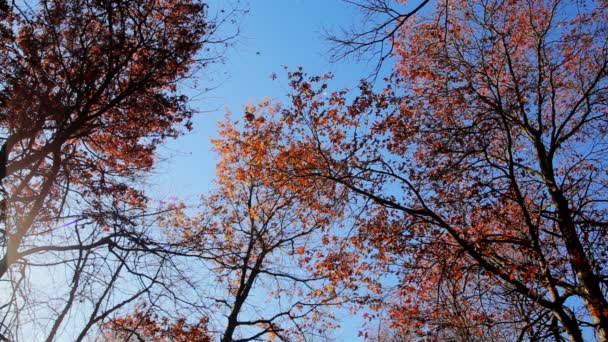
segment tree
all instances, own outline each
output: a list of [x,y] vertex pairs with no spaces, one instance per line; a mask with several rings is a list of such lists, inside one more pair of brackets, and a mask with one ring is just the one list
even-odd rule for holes
[[592,334],[600,341],[608,340],[606,193],[606,135],[608,51],[606,45],[608,7],[606,2],[531,1],[523,2],[483,1],[451,1],[438,3],[428,14],[419,14],[403,25],[393,43],[397,59],[394,73],[383,90],[375,92],[370,84],[362,83],[356,96],[346,90],[329,93],[325,78],[307,76],[300,70],[290,73],[292,102],[277,114],[262,107],[250,115],[266,118],[269,125],[282,126],[283,135],[277,141],[283,148],[268,165],[269,172],[282,172],[296,179],[322,179],[349,189],[348,200],[361,211],[348,245],[355,250],[369,252],[355,268],[374,260],[378,268],[398,279],[396,287],[384,292],[393,296],[388,303],[394,327],[423,337],[462,340],[514,339],[523,340],[547,339],[581,341]]
[[[0,270],[3,292],[1,337],[6,340],[41,338],[53,340],[72,308],[84,302],[92,313],[80,335],[73,338],[79,340],[111,313],[145,293],[163,277],[167,244],[154,242],[146,207],[146,196],[138,186],[138,181],[154,164],[156,147],[166,139],[176,137],[189,128],[192,111],[187,105],[187,99],[178,89],[177,82],[190,76],[197,68],[220,59],[213,48],[223,43],[203,1],[146,1],[80,0],[52,1],[42,0],[34,4],[18,2],[0,6],[0,60],[0,134],[2,141],[0,152],[0,181],[2,185],[2,228]],[[60,277],[58,283],[69,285],[61,291],[56,288],[49,291],[48,312],[57,312],[46,319],[37,319],[31,314],[38,311],[45,298],[32,296],[26,290],[35,288],[36,278],[49,279],[63,271],[73,275]],[[140,280],[141,289],[128,288],[121,299],[114,290],[129,274]],[[153,261],[141,257],[149,254]],[[35,329],[22,322],[31,322]],[[203,46],[206,54],[199,54]]]
[[[202,280],[194,276],[188,281],[199,290],[198,296],[215,305],[207,308],[210,321],[219,323],[209,328],[210,335],[217,335],[222,341],[291,340],[313,340],[334,325],[330,309],[341,304],[340,286],[329,280],[333,275],[318,267],[313,261],[325,254],[324,239],[335,218],[339,216],[341,202],[335,202],[326,197],[328,182],[308,182],[307,187],[287,192],[286,188],[295,189],[294,180],[279,174],[264,173],[264,165],[276,151],[273,142],[277,133],[271,125],[264,125],[264,118],[248,118],[242,125],[255,133],[243,139],[237,128],[240,124],[227,121],[220,126],[220,138],[213,141],[220,158],[217,168],[216,189],[204,196],[200,205],[194,208],[181,204],[169,212],[162,223],[174,244],[181,246],[188,250],[188,256],[183,263],[191,273],[202,274]],[[123,322],[126,318],[116,317],[114,322]],[[128,317],[147,318],[136,313]],[[331,196],[338,197],[339,188]]]

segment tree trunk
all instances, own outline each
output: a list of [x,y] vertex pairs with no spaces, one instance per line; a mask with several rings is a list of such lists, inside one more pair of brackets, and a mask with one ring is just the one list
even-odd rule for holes
[[581,296],[591,317],[598,335],[598,340],[602,342],[608,342],[608,302],[602,292],[599,279],[594,272],[589,259],[586,254],[577,232],[575,223],[573,222],[572,213],[567,199],[557,184],[553,170],[552,159],[547,153],[539,137],[537,137],[535,143],[541,170],[544,180],[556,209],[558,227],[568,254],[570,264],[579,282],[579,285],[583,292]]

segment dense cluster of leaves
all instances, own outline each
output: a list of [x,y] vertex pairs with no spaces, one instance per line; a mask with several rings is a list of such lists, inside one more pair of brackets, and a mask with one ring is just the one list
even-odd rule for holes
[[179,319],[175,322],[171,322],[166,318],[159,318],[144,307],[138,307],[132,314],[119,318],[113,320],[104,324],[104,330],[102,330],[102,336],[107,341],[129,341],[134,340],[156,342],[211,342],[212,340],[207,331],[207,319],[202,319],[196,324],[192,325],[188,325],[184,319]]

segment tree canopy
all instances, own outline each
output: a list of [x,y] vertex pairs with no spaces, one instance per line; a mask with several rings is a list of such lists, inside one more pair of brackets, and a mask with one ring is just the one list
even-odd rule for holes
[[[366,14],[363,29],[333,39],[335,59],[367,52],[379,60],[374,75],[387,63],[393,67],[384,80],[363,80],[353,89],[335,87],[333,74],[308,75],[302,67],[289,71],[287,101],[267,99],[246,105],[240,118],[227,115],[212,143],[218,158],[214,188],[194,203],[182,198],[153,209],[140,179],[152,170],[158,146],[190,129],[193,111],[177,83],[216,58],[204,47],[218,43],[217,28],[205,4],[197,1],[39,1],[36,6],[2,5],[0,109],[2,216],[0,279],[6,294],[0,307],[0,340],[95,339],[125,341],[328,341],[339,322],[336,313],[347,310],[365,321],[360,337],[381,341],[608,341],[608,223],[607,219],[608,45],[608,2],[563,0],[498,1],[452,0],[442,2],[370,0],[352,3]],[[39,278],[53,279],[49,288],[33,286]]]

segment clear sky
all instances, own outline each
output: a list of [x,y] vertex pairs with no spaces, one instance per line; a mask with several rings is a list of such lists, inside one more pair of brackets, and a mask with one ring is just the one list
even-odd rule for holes
[[[228,108],[234,118],[240,118],[245,104],[249,101],[256,102],[267,96],[280,100],[284,99],[288,89],[283,65],[292,69],[302,66],[310,74],[319,74],[331,71],[335,76],[334,87],[351,87],[356,85],[359,79],[368,75],[373,65],[366,63],[343,62],[331,64],[326,54],[330,46],[322,37],[325,28],[329,29],[356,25],[357,10],[339,0],[253,0],[245,5],[249,10],[248,14],[237,17],[240,33],[235,45],[227,51],[225,63],[203,71],[197,80],[200,88],[215,87],[210,92],[191,90],[186,91],[192,98],[194,108],[202,112],[195,117],[193,132],[166,145],[160,149],[163,158],[150,182],[159,200],[174,197],[191,200],[207,191],[212,184],[217,158],[211,151],[210,138],[216,136],[216,123],[223,118]],[[342,328],[334,334],[340,341],[358,341],[357,334],[359,330],[360,321],[344,313],[342,317]],[[274,81],[269,77],[274,72],[280,77]],[[218,6],[212,5],[210,11],[218,10]],[[217,0],[217,5],[226,4],[221,0]]]

